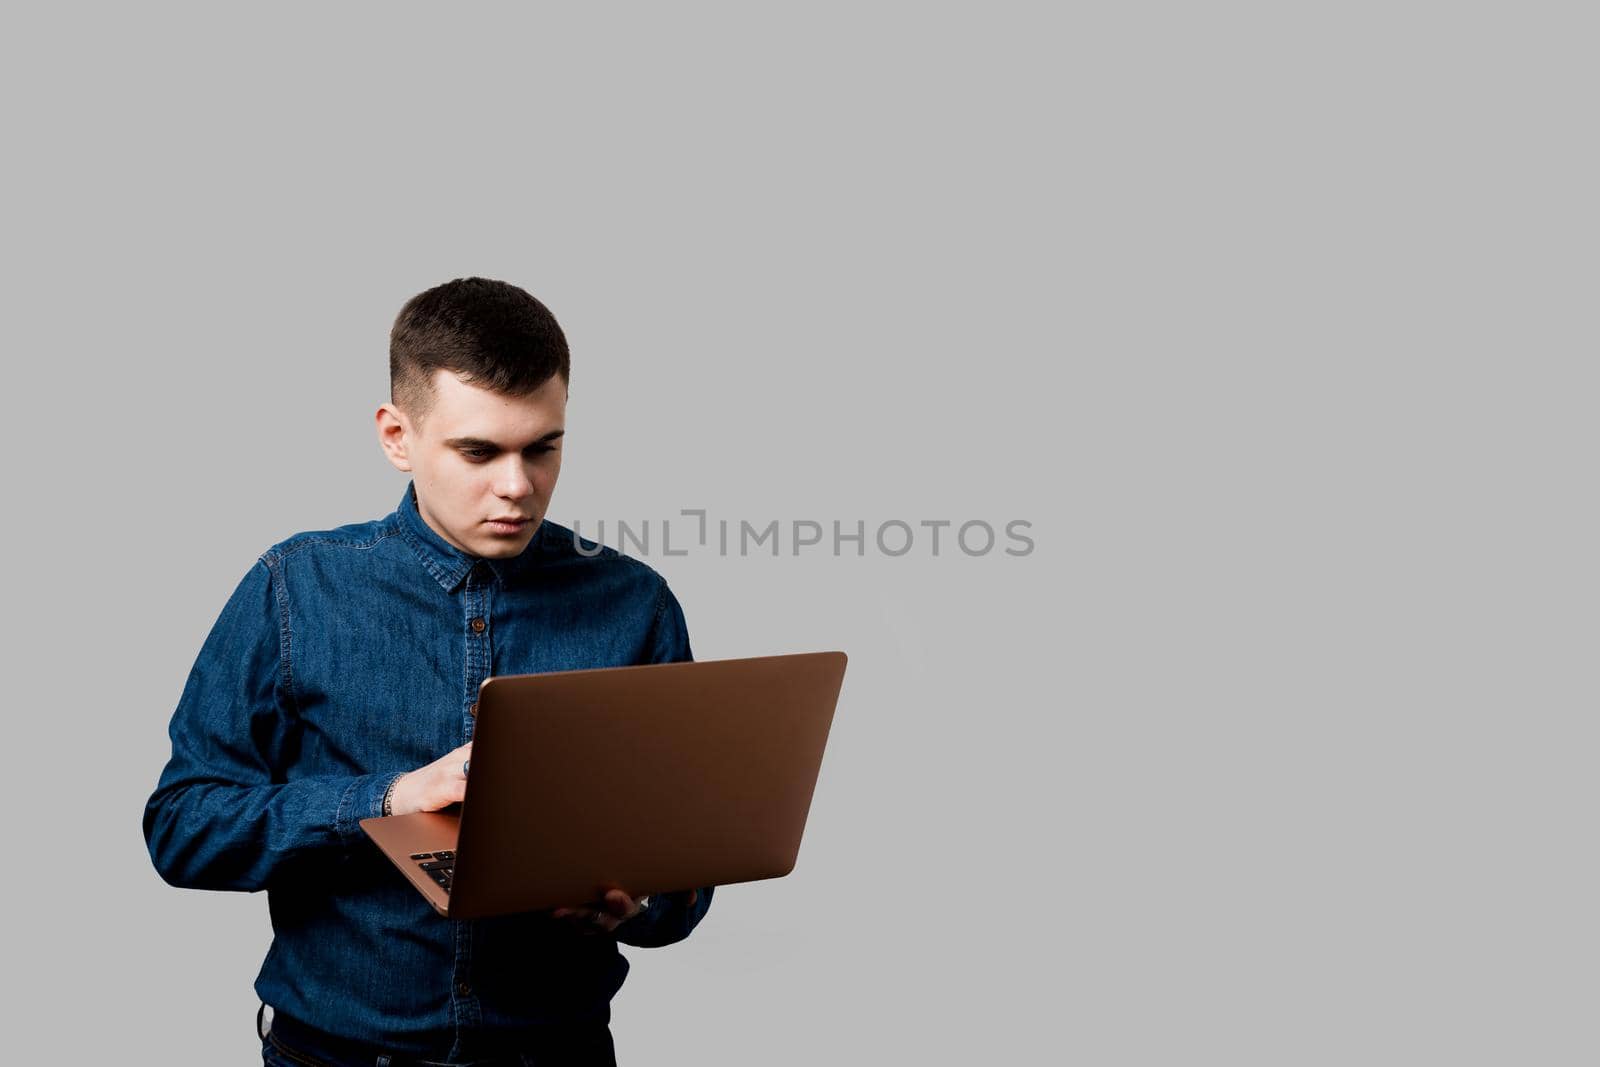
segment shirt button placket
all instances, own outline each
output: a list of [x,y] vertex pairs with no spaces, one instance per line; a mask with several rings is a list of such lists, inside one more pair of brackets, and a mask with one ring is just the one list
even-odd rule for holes
[[471,573],[466,591],[467,634],[466,638],[467,682],[464,704],[463,731],[466,738],[470,740],[474,734],[478,707],[476,700],[478,688],[490,673],[492,659],[487,618],[489,611],[489,573],[482,564],[477,564]]

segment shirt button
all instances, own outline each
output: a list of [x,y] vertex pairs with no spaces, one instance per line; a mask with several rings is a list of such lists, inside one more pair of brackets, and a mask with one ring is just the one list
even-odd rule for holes
[[475,701],[469,706],[469,713],[474,719],[477,716],[479,703]]
[[471,988],[469,984],[465,982],[459,982],[456,986],[456,991],[459,995],[464,997],[471,994]]
[[486,626],[484,621],[481,617],[472,619],[469,624],[473,632],[480,634],[485,630]]

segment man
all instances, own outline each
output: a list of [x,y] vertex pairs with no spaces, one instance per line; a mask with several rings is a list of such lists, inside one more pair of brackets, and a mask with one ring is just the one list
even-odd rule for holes
[[392,465],[413,477],[398,508],[384,519],[295,535],[268,549],[239,583],[201,649],[171,722],[172,755],[144,812],[144,833],[154,864],[167,883],[188,888],[267,890],[274,937],[254,988],[274,1017],[263,1043],[264,1063],[614,1063],[608,1005],[629,969],[616,943],[656,947],[686,938],[710,906],[712,888],[640,899],[613,890],[601,911],[577,908],[465,921],[440,918],[359,829],[362,818],[440,809],[462,799],[470,760],[477,689],[491,675],[689,660],[691,653],[682,610],[662,578],[649,567],[544,520],[561,466],[570,358],[562,330],[539,300],[506,283],[469,277],[428,290],[405,304],[390,335],[391,400],[375,413],[379,443]]

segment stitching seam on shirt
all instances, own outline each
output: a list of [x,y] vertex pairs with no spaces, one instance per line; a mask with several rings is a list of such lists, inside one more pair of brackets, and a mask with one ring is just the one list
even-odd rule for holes
[[369,550],[395,534],[391,529],[366,542],[356,542],[338,538],[324,537],[309,537],[301,539],[294,539],[286,546],[282,546],[282,550],[272,554],[281,560],[305,548],[317,545],[330,545],[361,550]]
[[283,557],[264,554],[261,558],[269,571],[269,580],[279,611],[280,678],[291,709],[298,717],[300,711],[294,688],[291,657],[292,637],[287,590],[280,564]]

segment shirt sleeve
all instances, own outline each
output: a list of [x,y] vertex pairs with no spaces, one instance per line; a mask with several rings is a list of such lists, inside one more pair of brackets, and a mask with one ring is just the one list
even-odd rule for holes
[[287,621],[279,576],[263,556],[238,584],[203,644],[169,725],[172,753],[145,808],[142,827],[153,864],[165,882],[182,888],[260,890],[302,860],[355,845],[363,836],[357,821],[381,814],[382,798],[398,773],[283,779],[281,754],[294,709],[285,668]]
[[[709,909],[714,887],[702,887],[697,890],[697,901],[692,905],[688,904],[689,891],[652,895],[648,909],[619,926],[614,934],[619,942],[638,947],[659,947],[686,939]],[[657,596],[656,617],[648,645],[649,663],[690,662],[693,658],[682,608],[665,581],[661,580]]]
[[684,614],[679,602],[664,580],[659,580],[655,610],[655,617],[648,644],[648,663],[666,663],[692,661],[693,657]]

